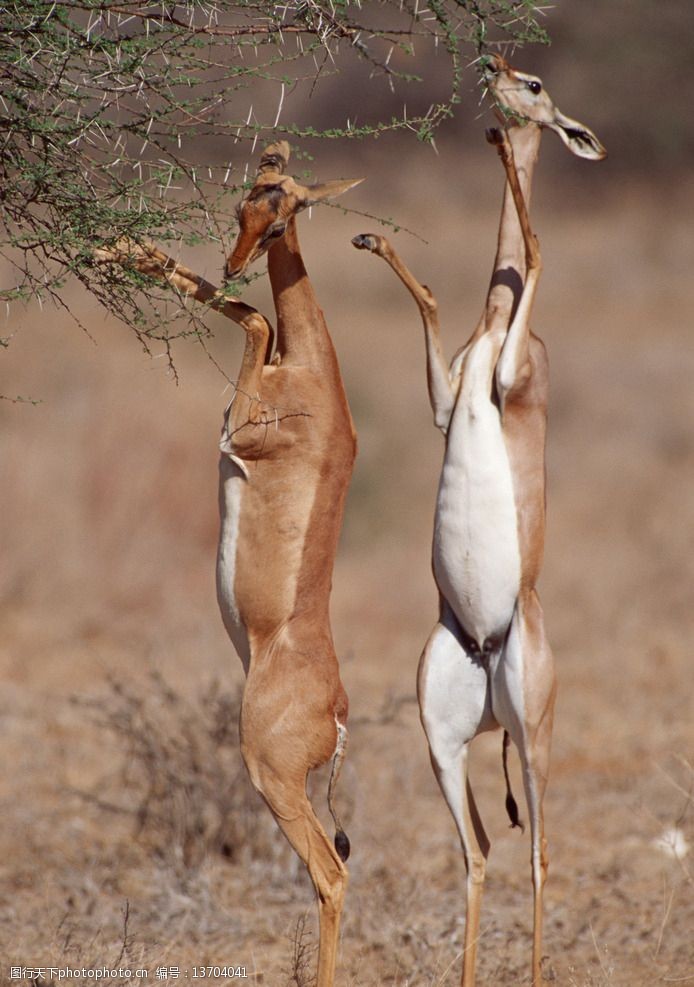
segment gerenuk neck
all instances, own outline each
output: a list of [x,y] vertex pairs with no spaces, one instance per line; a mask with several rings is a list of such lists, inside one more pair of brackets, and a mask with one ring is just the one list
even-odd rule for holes
[[301,256],[297,233],[295,216],[288,221],[285,234],[268,252],[268,270],[277,316],[277,351],[281,356],[283,364],[322,365],[327,361],[336,364],[335,352],[328,332],[323,313],[318,303]]
[[[496,257],[487,300],[484,319],[486,329],[507,328],[512,318],[521,295],[526,273],[526,257],[524,241],[512,193],[507,181],[505,186]],[[542,133],[540,127],[534,124],[509,127],[508,135],[512,148],[521,189],[526,205],[529,210],[533,174],[538,155]]]

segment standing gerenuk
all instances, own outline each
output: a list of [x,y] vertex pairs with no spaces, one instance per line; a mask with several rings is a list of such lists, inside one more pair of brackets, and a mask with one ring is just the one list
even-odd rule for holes
[[[552,128],[575,155],[598,161],[606,155],[603,146],[586,126],[561,114],[537,78],[515,70],[499,56],[490,58],[486,77],[505,128],[487,133],[502,159],[506,181],[495,264],[484,313],[474,333],[447,368],[440,345],[436,303],[430,291],[417,282],[385,238],[367,233],[354,239],[354,246],[377,253],[394,269],[419,305],[425,329],[428,386],[435,422],[447,439],[437,499],[433,543],[433,569],[440,596],[440,616],[420,659],[418,688],[421,716],[429,744],[433,768],[460,835],[467,869],[467,906],[462,987],[474,987],[481,902],[489,845],[467,778],[469,743],[481,732],[504,727],[504,770],[508,735],[519,750],[531,827],[534,921],[532,979],[534,987],[542,983],[542,892],[548,866],[542,808],[548,773],[555,691],[554,667],[536,587],[542,561],[545,524],[545,441],[548,371],[545,347],[528,325],[541,270],[539,246],[527,219],[531,185],[543,128]],[[507,804],[513,825],[519,825],[516,804],[508,790]]]
[[[221,443],[220,480],[221,525],[217,569],[218,600],[225,625],[247,673],[241,713],[241,750],[252,781],[264,798],[284,834],[309,871],[318,897],[320,925],[317,987],[333,986],[340,916],[347,882],[346,860],[350,846],[335,813],[331,797],[346,747],[347,698],[341,682],[329,621],[329,600],[334,560],[356,449],[356,438],[333,345],[302,260],[295,217],[304,207],[349,190],[357,181],[337,181],[305,188],[284,174],[290,151],[286,141],[268,146],[261,159],[255,184],[238,209],[240,233],[225,270],[229,278],[240,275],[250,263],[267,252],[269,274],[277,317],[277,342],[273,355],[267,322],[260,317],[248,323],[246,348],[234,397],[226,413]],[[334,846],[316,816],[305,792],[308,772],[333,758],[328,800],[337,828]]]

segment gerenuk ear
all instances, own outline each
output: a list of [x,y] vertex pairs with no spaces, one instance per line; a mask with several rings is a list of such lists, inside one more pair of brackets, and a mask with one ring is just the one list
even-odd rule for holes
[[291,151],[289,143],[285,140],[270,144],[266,147],[261,157],[257,174],[261,175],[267,172],[271,172],[279,174],[283,174],[289,160]]
[[591,160],[601,160],[606,157],[607,152],[594,133],[583,124],[564,115],[558,109],[554,108],[554,119],[547,125],[555,131],[573,154]]
[[336,180],[301,188],[301,197],[299,209],[302,209],[322,201],[334,198],[346,192],[360,183],[365,180],[360,178],[355,180]]

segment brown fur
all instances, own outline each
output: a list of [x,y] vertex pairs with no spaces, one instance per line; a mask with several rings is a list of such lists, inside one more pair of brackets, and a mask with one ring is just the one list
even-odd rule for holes
[[[290,149],[284,142],[265,149],[257,183],[239,210],[240,232],[226,270],[237,274],[265,251],[277,315],[277,349],[273,365],[265,365],[265,348],[249,334],[237,390],[229,415],[226,451],[242,461],[247,472],[241,495],[233,595],[249,643],[250,655],[241,714],[242,753],[254,785],[263,796],[283,832],[308,869],[319,899],[320,931],[318,986],[333,985],[339,920],[347,879],[346,867],[319,823],[306,796],[307,773],[337,755],[339,722],[345,726],[349,704],[342,685],[329,622],[329,602],[333,565],[356,448],[356,438],[332,342],[301,257],[294,215],[309,202],[339,192],[336,185],[306,189],[281,174]],[[338,827],[342,854],[346,838]],[[272,229],[282,230],[275,238],[268,235]]]

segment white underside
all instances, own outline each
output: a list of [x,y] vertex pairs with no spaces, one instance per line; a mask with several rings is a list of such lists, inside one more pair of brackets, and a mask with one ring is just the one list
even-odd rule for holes
[[480,732],[497,726],[492,711],[488,675],[482,664],[471,660],[453,629],[440,623],[434,629],[426,647],[421,685],[422,713],[426,733],[440,761],[457,759],[464,745]]
[[459,394],[448,432],[447,449],[438,492],[433,549],[434,573],[440,590],[465,630],[481,647],[486,639],[503,637],[510,625],[520,588],[521,566],[516,507],[511,470],[498,410],[490,398],[493,372],[499,350],[499,340],[491,334],[485,334],[473,345],[466,357]]
[[225,627],[240,658],[247,673],[250,661],[250,648],[246,630],[241,620],[234,593],[239,526],[243,489],[247,482],[247,471],[231,456],[223,454],[220,461],[220,535],[218,547],[216,577],[218,602]]
[[[444,622],[437,623],[427,643],[420,665],[419,694],[422,719],[434,760],[440,768],[451,767],[453,774],[444,787],[454,786],[456,793],[459,777],[460,759],[466,747],[477,735],[500,726],[507,730],[520,751],[525,751],[527,742],[526,729],[527,715],[524,683],[526,672],[521,636],[522,608],[514,612],[507,638],[501,648],[490,657],[489,666],[473,656],[453,627]],[[455,796],[448,802],[456,820],[462,802]]]

